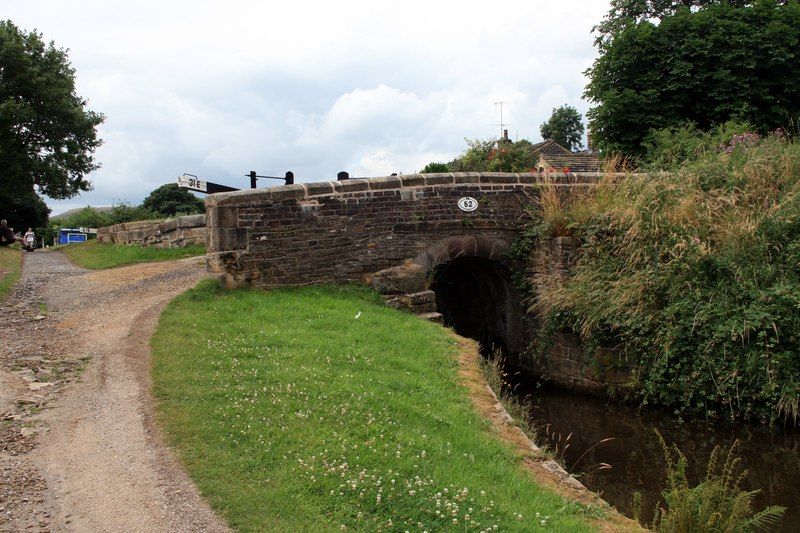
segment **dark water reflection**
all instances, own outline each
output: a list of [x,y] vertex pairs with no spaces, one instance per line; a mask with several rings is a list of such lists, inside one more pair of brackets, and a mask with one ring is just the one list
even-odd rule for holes
[[[570,444],[563,458],[567,468],[592,490],[601,493],[603,498],[629,517],[632,512],[632,494],[637,491],[642,494],[643,512],[649,520],[665,480],[661,447],[653,431],[658,430],[668,444],[675,443],[689,459],[689,481],[695,483],[703,477],[708,458],[717,444],[727,450],[737,438],[740,442],[739,456],[750,473],[744,485],[746,489],[762,489],[754,504],[758,510],[767,505],[780,505],[788,508],[780,527],[780,531],[800,531],[800,431],[750,425],[733,425],[693,420],[685,420],[653,410],[642,410],[598,399],[550,389],[538,389],[528,392],[532,405],[532,418],[540,429],[536,437],[540,445],[548,444],[551,449],[562,448],[567,437],[571,433]],[[613,468],[602,470],[597,468],[602,463],[608,463]],[[595,446],[599,441],[609,437],[615,440]]]

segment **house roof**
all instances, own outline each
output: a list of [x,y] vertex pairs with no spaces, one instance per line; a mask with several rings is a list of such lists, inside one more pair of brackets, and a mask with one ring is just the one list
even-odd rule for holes
[[545,140],[545,141],[538,143],[532,145],[532,148],[537,151],[542,155],[547,154],[553,154],[555,155],[562,154],[567,155],[573,153],[554,141],[550,139]]
[[533,145],[533,149],[539,152],[540,156],[540,165],[542,162],[554,169],[568,169],[572,172],[599,172],[602,167],[602,162],[597,155],[589,152],[575,153],[570,151],[554,141],[549,139]]
[[602,162],[595,154],[581,153],[553,154],[540,153],[540,157],[546,164],[555,169],[568,169],[572,172],[599,172],[602,168]]

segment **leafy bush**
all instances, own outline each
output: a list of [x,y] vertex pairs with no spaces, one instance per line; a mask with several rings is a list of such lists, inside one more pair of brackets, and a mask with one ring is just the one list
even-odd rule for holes
[[448,163],[432,162],[426,165],[419,173],[444,173],[448,172]]
[[671,156],[665,146],[656,158],[661,161],[686,157],[672,172],[629,176],[620,180],[605,180],[593,192],[566,205],[558,204],[556,194],[542,193],[547,205],[531,232],[545,237],[560,232],[571,232],[582,243],[570,276],[535,281],[540,287],[534,306],[545,319],[545,330],[564,326],[580,333],[589,346],[615,344],[641,368],[635,388],[643,402],[674,406],[676,411],[734,418],[797,419],[800,394],[800,145],[772,135],[755,143],[721,143],[715,151],[708,148],[711,138],[716,143],[724,128],[711,135],[701,134],[696,141],[681,133]]
[[170,183],[161,186],[152,191],[143,201],[142,207],[155,213],[163,217],[172,217],[189,214],[201,213],[205,211],[205,204],[203,200],[195,196],[186,189],[180,188],[176,183]]

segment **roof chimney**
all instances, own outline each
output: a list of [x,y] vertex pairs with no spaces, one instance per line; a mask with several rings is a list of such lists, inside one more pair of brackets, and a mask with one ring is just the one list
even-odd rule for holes
[[503,138],[505,141],[509,141],[508,131],[509,130],[505,129],[503,131]]

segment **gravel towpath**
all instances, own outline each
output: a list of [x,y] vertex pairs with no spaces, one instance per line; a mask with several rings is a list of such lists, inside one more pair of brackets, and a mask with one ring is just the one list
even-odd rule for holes
[[204,502],[154,425],[149,372],[149,341],[161,310],[171,298],[193,286],[206,274],[202,258],[130,266],[100,271],[87,271],[74,266],[61,253],[40,251],[26,255],[22,277],[2,306],[3,326],[0,330],[0,531],[226,531],[226,527]]

